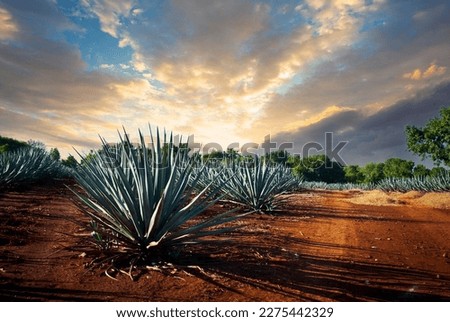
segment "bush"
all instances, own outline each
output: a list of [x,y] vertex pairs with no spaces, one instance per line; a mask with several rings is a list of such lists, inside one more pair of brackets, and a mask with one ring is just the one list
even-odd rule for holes
[[19,141],[11,138],[0,136],[0,153],[9,152],[24,148],[29,147],[27,143],[25,142]]

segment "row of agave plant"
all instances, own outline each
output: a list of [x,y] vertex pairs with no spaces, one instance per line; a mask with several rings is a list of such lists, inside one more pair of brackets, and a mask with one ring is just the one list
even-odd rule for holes
[[411,191],[434,192],[443,192],[450,191],[450,172],[442,172],[439,176],[431,177],[396,178],[386,178],[377,183],[337,183],[315,182],[307,182],[307,181],[300,183],[300,188],[311,190],[317,189],[326,190],[380,190],[387,192],[406,192]]
[[377,188],[384,191],[388,191],[407,192],[412,190],[416,191],[431,192],[439,192],[450,191],[450,172],[442,172],[439,176],[435,177],[424,177],[402,178],[388,178],[381,181],[377,184]]
[[[133,147],[127,135],[121,136],[119,144],[112,146],[102,139],[102,149],[95,156],[75,169],[74,176],[85,193],[73,191],[79,198],[83,212],[92,219],[93,236],[102,249],[130,259],[131,263],[169,257],[187,245],[203,243],[206,237],[233,231],[237,226],[228,223],[253,212],[273,211],[279,203],[281,195],[299,187],[298,180],[284,167],[269,167],[256,158],[251,165],[235,164],[229,167],[210,167],[200,164],[181,150],[174,148],[172,136],[164,133],[162,139],[157,129],[155,140],[150,129],[150,147],[139,130],[139,144]],[[199,216],[206,210],[220,200],[227,200],[240,205],[241,207],[211,216]]]
[[317,189],[326,190],[370,190],[377,189],[377,185],[372,183],[330,183],[319,181],[320,182],[310,181],[305,181],[300,184],[300,188],[304,189],[313,190]]
[[[114,254],[113,258],[126,258],[128,263],[166,258],[176,254],[187,245],[208,242],[208,237],[233,231],[238,225],[229,223],[250,213],[274,212],[284,200],[283,196],[289,192],[304,189],[362,189],[381,188],[395,190],[405,181],[387,181],[374,186],[307,183],[293,176],[290,170],[281,165],[267,165],[260,158],[238,162],[203,164],[196,158],[189,157],[188,153],[175,147],[172,136],[165,133],[161,136],[158,129],[154,138],[150,129],[151,141],[148,146],[143,134],[139,131],[139,145],[133,145],[126,134],[119,137],[120,143],[111,146],[102,138],[102,149],[88,158],[81,155],[83,162],[71,172],[84,191],[73,189],[78,198],[81,209],[91,220],[92,234],[97,245],[108,254]],[[60,176],[65,171],[42,150],[28,149],[0,156],[0,183]],[[238,204],[238,208],[210,216],[203,216],[204,212],[220,200]],[[420,188],[449,187],[449,176],[441,181],[433,181]],[[411,191],[412,185],[406,188]]]
[[0,187],[13,186],[31,183],[50,178],[60,178],[69,175],[69,169],[61,165],[61,163],[52,159],[48,153],[43,149],[39,148],[27,147],[15,151],[2,153],[0,155]]

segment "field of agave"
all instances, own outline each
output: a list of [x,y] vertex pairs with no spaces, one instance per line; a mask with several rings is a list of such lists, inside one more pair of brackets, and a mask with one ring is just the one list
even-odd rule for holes
[[[182,248],[190,244],[202,243],[206,237],[232,231],[236,226],[226,224],[249,213],[274,211],[281,201],[281,195],[299,188],[300,181],[294,177],[290,170],[280,166],[269,166],[257,158],[249,162],[236,162],[224,165],[201,164],[197,158],[191,158],[186,152],[174,146],[172,136],[165,133],[161,136],[158,129],[154,137],[150,131],[151,142],[145,142],[143,134],[139,132],[140,141],[138,145],[132,145],[127,135],[120,136],[118,145],[111,145],[102,139],[102,148],[89,160],[80,155],[82,165],[74,169],[73,174],[84,192],[73,192],[81,199],[83,212],[91,218],[94,238],[99,246],[116,257],[127,258],[132,262],[164,259],[178,253]],[[208,218],[198,216],[221,199],[235,204],[239,207]]]
[[[137,263],[159,260],[169,260],[187,246],[207,242],[210,236],[228,233],[237,227],[232,222],[250,213],[275,213],[283,204],[283,195],[300,190],[310,189],[348,190],[353,189],[395,191],[450,191],[450,177],[448,173],[436,178],[387,179],[375,184],[328,184],[320,182],[306,182],[295,176],[290,169],[281,164],[268,164],[261,158],[203,162],[201,158],[191,157],[188,152],[175,146],[172,135],[157,129],[154,136],[150,128],[150,142],[146,142],[143,134],[139,131],[139,144],[131,144],[128,134],[119,135],[119,142],[112,145],[102,139],[102,148],[87,157],[80,154],[81,161],[76,168],[70,169],[53,160],[45,150],[34,148],[23,148],[13,152],[1,153],[0,158],[0,187],[31,184],[49,178],[74,177],[81,189],[69,187],[78,198],[78,205],[89,218],[92,235],[98,248],[115,261],[123,260],[132,266]],[[220,201],[235,205],[233,209],[208,217],[201,215],[209,208]]]
[[39,148],[25,147],[13,152],[0,153],[0,187],[23,185],[33,183],[50,178],[60,178],[70,176],[70,170],[62,165],[57,161],[53,160],[45,150]]
[[440,176],[436,177],[425,177],[403,178],[388,178],[381,181],[376,187],[381,190],[386,191],[392,191],[405,192],[412,191],[435,192],[450,191],[450,172],[443,172]]
[[380,190],[388,192],[406,192],[410,191],[433,192],[441,192],[450,191],[450,172],[442,172],[439,176],[431,177],[396,178],[386,178],[377,183],[363,183],[359,184],[349,183],[337,183],[315,182],[304,182],[300,184],[300,188],[307,189],[342,190]]

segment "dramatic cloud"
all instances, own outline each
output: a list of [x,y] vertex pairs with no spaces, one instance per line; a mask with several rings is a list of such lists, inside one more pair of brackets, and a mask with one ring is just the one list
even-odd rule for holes
[[[253,131],[256,119],[266,114],[267,107],[276,93],[292,86],[297,76],[307,72],[309,64],[332,59],[337,56],[358,38],[358,30],[363,24],[364,17],[378,8],[382,1],[374,1],[370,6],[358,1],[334,1],[322,6],[309,2],[301,6],[283,5],[282,10],[272,5],[245,1],[173,1],[168,5],[158,8],[146,8],[150,10],[159,10],[160,14],[149,17],[140,16],[140,23],[133,24],[127,30],[128,43],[134,48],[134,68],[162,87],[169,98],[174,100],[185,111],[196,111],[195,124],[217,122],[214,133],[224,136],[232,136],[238,139],[256,139],[261,133]],[[307,115],[307,119],[314,119],[314,115]],[[268,118],[278,117],[273,115],[269,113]],[[191,128],[201,132],[202,128]],[[163,28],[163,35],[157,32]],[[328,107],[336,105],[331,102]],[[295,126],[291,123],[288,128]]]
[[[280,131],[290,131],[297,123],[298,127],[309,125],[305,120],[316,119],[320,116],[324,118],[332,116],[331,111],[338,112],[337,106],[345,110],[349,109],[358,111],[364,115],[372,115],[394,104],[398,101],[412,97],[419,91],[439,85],[443,81],[450,79],[445,67],[450,65],[450,57],[444,53],[450,52],[450,43],[445,40],[450,32],[450,25],[445,22],[447,18],[441,4],[427,3],[430,7],[422,8],[421,19],[417,19],[417,14],[408,11],[401,23],[397,20],[385,20],[390,16],[399,16],[409,8],[406,4],[384,7],[382,15],[372,17],[373,21],[360,32],[358,41],[352,46],[331,59],[307,70],[306,75],[298,84],[291,87],[286,92],[272,97],[265,107],[264,116],[254,123],[256,129],[259,130],[260,136],[269,131],[273,134]],[[418,66],[425,66],[418,72],[413,72]]]
[[[449,1],[323,0],[288,1],[260,0],[228,1],[218,0],[122,1],[100,0],[4,0],[0,5],[0,94],[1,134],[24,139],[39,139],[68,153],[72,146],[91,148],[98,132],[111,140],[116,136],[115,130],[123,125],[131,131],[148,123],[166,127],[184,135],[193,134],[203,143],[214,141],[226,146],[230,142],[261,142],[266,135],[298,139],[301,135],[308,139],[322,138],[327,131],[350,136],[349,162],[370,160],[355,151],[377,151],[377,158],[404,154],[403,125],[436,115],[440,105],[450,105],[443,96],[439,106],[418,105],[407,113],[409,118],[393,113],[403,101],[413,102],[449,82],[450,51],[448,14],[450,7]],[[383,137],[370,121],[386,115],[399,119],[399,127],[385,125]]]
[[450,99],[450,82],[446,82],[433,89],[423,90],[410,99],[403,100],[374,114],[369,116],[357,111],[343,111],[336,113],[332,116],[324,119],[319,122],[302,128],[292,132],[286,132],[278,134],[271,139],[279,145],[285,142],[292,142],[294,147],[290,152],[301,153],[303,146],[309,142],[318,142],[325,148],[325,132],[332,132],[334,141],[333,148],[341,141],[349,143],[340,151],[340,156],[346,163],[363,165],[368,162],[381,162],[390,157],[398,157],[420,161],[411,154],[407,149],[404,131],[407,125],[424,126],[428,120],[438,115],[441,108],[449,105]]
[[25,5],[24,1],[11,1],[7,6],[8,12],[14,13],[17,18],[15,24],[17,30],[8,43],[0,43],[0,68],[2,76],[0,80],[0,96],[1,134],[15,137],[26,140],[31,138],[44,140],[48,145],[62,147],[66,153],[71,151],[70,142],[76,142],[78,147],[89,146],[99,132],[107,132],[120,128],[122,121],[127,115],[120,103],[136,98],[136,91],[144,91],[151,86],[144,80],[134,80],[94,71],[88,72],[79,51],[76,47],[65,42],[47,37],[49,27],[46,20],[52,21],[59,30],[53,30],[52,34],[74,29],[70,21],[56,11],[49,2],[47,6],[41,5],[37,11]]

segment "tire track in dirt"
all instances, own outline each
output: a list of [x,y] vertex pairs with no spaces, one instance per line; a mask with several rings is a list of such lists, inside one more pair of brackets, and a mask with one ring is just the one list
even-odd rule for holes
[[[11,192],[0,195],[0,218],[2,225],[0,233],[0,300],[43,301],[243,301],[450,301],[450,276],[448,259],[444,254],[448,253],[450,215],[448,210],[409,207],[404,205],[382,207],[378,206],[354,205],[348,201],[356,192],[317,191],[292,195],[279,213],[272,215],[251,215],[239,220],[247,226],[235,232],[229,243],[206,244],[194,249],[191,260],[195,268],[185,271],[180,267],[175,274],[152,271],[145,272],[134,282],[124,275],[118,275],[117,282],[105,276],[102,270],[87,270],[83,264],[93,259],[80,257],[83,248],[78,247],[91,239],[77,235],[86,233],[70,220],[85,219],[70,200],[73,196],[67,188],[61,184],[35,187],[21,193]],[[211,214],[223,211],[221,206],[211,208]]]
[[356,205],[349,202],[350,193],[340,202],[351,209],[356,209],[369,215],[372,222],[370,226],[361,227],[358,231],[359,236],[362,241],[370,241],[376,254],[384,255],[387,259],[396,260],[398,264],[408,267],[432,271],[446,275],[450,274],[448,255],[450,244],[450,210],[410,206],[378,206]]
[[[362,251],[346,255],[357,261],[362,261],[372,264],[375,268],[380,267],[393,268],[382,274],[371,275],[368,269],[366,284],[378,285],[384,288],[403,291],[399,299],[409,299],[439,293],[448,298],[450,294],[450,267],[447,257],[449,244],[450,218],[448,211],[430,208],[420,208],[409,206],[367,206],[351,204],[348,200],[352,196],[351,192],[336,193],[327,202],[334,208],[342,210],[342,215],[352,219],[356,212],[361,219],[347,220],[347,227],[352,225],[354,229],[348,229],[354,237],[346,239],[350,246],[357,247]],[[439,295],[435,298],[439,301]]]
[[448,246],[448,232],[450,221],[449,211],[433,209],[416,209],[406,206],[395,206],[383,207],[351,204],[348,200],[357,192],[339,191],[315,191],[291,196],[289,203],[289,213],[296,213],[295,217],[285,218],[283,231],[293,238],[291,243],[286,247],[301,255],[301,259],[306,265],[296,273],[304,275],[297,284],[305,283],[304,290],[310,293],[315,289],[321,290],[313,298],[320,300],[389,300],[393,301],[430,300],[450,300],[450,279],[448,262],[444,255]]
[[314,192],[305,196],[301,195],[294,195],[290,202],[298,212],[300,220],[286,219],[293,223],[286,227],[292,234],[303,239],[298,250],[304,253],[315,254],[318,250],[325,255],[336,259],[347,258],[354,252],[358,250],[359,244],[354,221],[355,215],[353,210],[347,207],[347,204],[337,199],[341,196],[333,194],[333,198],[329,198],[326,193],[318,193]]

